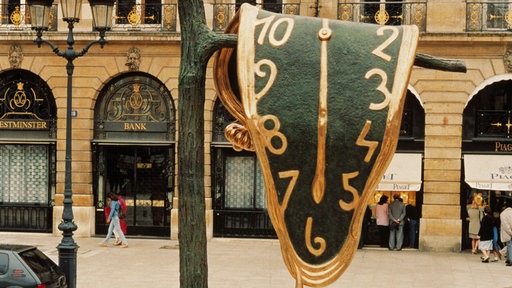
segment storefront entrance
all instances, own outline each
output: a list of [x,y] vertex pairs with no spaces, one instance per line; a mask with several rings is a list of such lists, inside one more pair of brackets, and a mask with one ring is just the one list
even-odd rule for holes
[[94,177],[93,186],[96,212],[95,219],[96,235],[105,235],[107,231],[104,210],[107,195],[111,192],[118,193],[125,199],[128,208],[126,219],[128,227],[127,236],[161,237],[170,236],[170,214],[172,194],[174,187],[175,124],[175,110],[171,96],[165,85],[153,76],[138,72],[130,72],[119,75],[106,84],[100,92],[95,109],[95,127],[92,145]]
[[169,184],[169,155],[171,151],[170,147],[162,147],[104,146],[99,148],[98,157],[102,157],[97,163],[105,169],[105,177],[98,185],[102,186],[97,190],[102,192],[97,195],[96,208],[96,234],[106,234],[108,227],[105,223],[104,207],[108,193],[113,192],[123,197],[127,205],[127,213],[126,220],[128,227],[128,236],[170,236],[170,201],[172,188]]

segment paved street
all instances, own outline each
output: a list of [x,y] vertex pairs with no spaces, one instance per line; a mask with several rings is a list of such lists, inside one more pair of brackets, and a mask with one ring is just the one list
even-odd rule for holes
[[[392,251],[366,248],[357,252],[350,266],[340,279],[328,287],[388,287],[392,288],[419,287],[437,288],[450,287],[471,288],[475,287],[512,288],[512,267],[506,267],[503,260],[495,263],[481,263],[479,257],[468,252],[456,253],[435,253],[412,250]],[[80,247],[78,251],[78,269],[77,287],[82,288],[127,288],[132,287],[179,288],[179,255],[178,242],[170,240],[138,239],[128,239],[130,248],[122,249],[117,247],[99,248],[100,238],[74,238]],[[282,260],[278,240],[232,239],[215,238],[208,242],[208,250],[209,288],[295,288],[295,282],[289,274]],[[62,238],[46,234],[12,233],[0,232],[0,243],[19,243],[35,245],[58,263],[58,253],[56,248]]]

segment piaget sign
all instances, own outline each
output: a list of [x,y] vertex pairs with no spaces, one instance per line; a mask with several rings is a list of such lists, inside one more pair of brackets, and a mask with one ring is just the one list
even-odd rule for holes
[[495,144],[495,152],[512,152],[512,143],[505,143],[498,141],[496,141]]
[[226,127],[226,136],[237,149],[255,150],[262,168],[267,198],[268,212],[280,241],[284,261],[290,273],[296,280],[296,287],[323,287],[333,282],[346,270],[357,248],[363,216],[369,198],[380,181],[395,152],[407,85],[414,59],[418,36],[417,26],[380,26],[271,13],[245,4],[225,32],[238,35],[236,54],[238,83],[232,83],[230,60],[235,55],[234,49],[224,48],[217,55],[214,74],[217,90],[225,107],[240,121]]

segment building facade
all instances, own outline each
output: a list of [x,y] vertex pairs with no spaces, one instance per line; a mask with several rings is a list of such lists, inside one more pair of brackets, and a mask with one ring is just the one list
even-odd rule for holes
[[[215,0],[205,2],[206,19],[211,29],[221,34],[242,2],[250,2],[273,12],[387,25],[418,25],[420,38],[417,52],[438,57],[465,60],[467,73],[454,73],[415,66],[411,75],[397,153],[376,191],[371,209],[382,195],[399,194],[406,202],[415,205],[420,213],[419,249],[426,251],[459,251],[468,247],[466,205],[474,199],[498,209],[503,200],[512,197],[512,149],[510,116],[512,109],[512,66],[511,1],[462,1],[440,0],[416,1],[355,1],[335,0],[253,1]],[[117,1],[113,17],[113,28],[106,36],[109,42],[104,48],[93,46],[86,55],[74,60],[72,155],[73,210],[78,229],[75,233],[79,238],[105,234],[104,202],[107,192],[117,192],[125,197],[128,207],[128,235],[178,238],[177,134],[180,118],[177,114],[180,55],[180,32],[176,0],[138,0],[129,2]],[[0,231],[24,231],[59,233],[64,186],[66,95],[67,79],[64,59],[55,56],[49,46],[38,47],[33,42],[36,34],[30,28],[30,17],[25,0],[0,1],[3,16],[0,28],[0,168],[1,172]],[[236,152],[223,136],[223,128],[234,119],[218,99],[210,71],[207,81],[205,111],[205,192],[208,237],[275,237],[266,209],[264,188],[255,153]],[[75,25],[75,48],[79,49],[98,36],[91,29],[91,17],[88,4],[84,4],[81,21]],[[54,25],[42,36],[62,49],[66,47],[67,25],[57,16],[60,12],[55,1]]]

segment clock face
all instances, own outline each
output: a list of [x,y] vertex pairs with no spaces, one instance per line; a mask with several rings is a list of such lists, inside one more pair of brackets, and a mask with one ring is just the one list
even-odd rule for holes
[[[239,22],[231,33],[238,32],[237,65],[241,103],[231,105],[231,109],[242,115],[238,120],[248,129],[264,175],[269,215],[280,240],[283,256],[290,272],[301,284],[316,285],[330,283],[336,280],[348,266],[359,241],[360,227],[366,204],[392,158],[398,138],[402,110],[409,74],[413,63],[418,32],[414,27],[381,26],[269,13],[245,4],[240,11]],[[218,59],[227,56],[221,52]],[[224,94],[221,83],[220,95]]]

